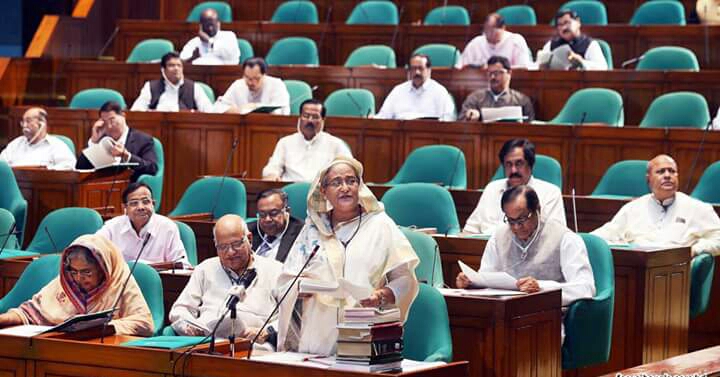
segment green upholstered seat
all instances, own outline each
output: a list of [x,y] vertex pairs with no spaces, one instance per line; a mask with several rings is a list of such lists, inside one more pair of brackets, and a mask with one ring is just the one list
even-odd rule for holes
[[218,20],[222,22],[232,22],[233,19],[232,14],[232,9],[230,5],[226,2],[222,1],[207,1],[198,4],[192,9],[188,16],[186,20],[188,22],[199,22],[202,13],[205,9],[210,8],[214,9],[218,15]]
[[640,61],[636,66],[636,70],[663,70],[700,71],[699,63],[694,52],[684,47],[672,46],[661,46],[652,48],[645,53]]
[[397,7],[392,1],[382,0],[371,0],[369,1],[364,1],[356,5],[352,11],[346,22],[348,24],[373,24],[396,25],[399,23],[399,17]]
[[[162,282],[158,273],[155,269],[139,261],[133,272],[133,275],[148,305],[152,315],[154,326],[154,335],[160,335],[162,332],[165,315],[163,292]],[[130,268],[133,263],[129,263]]]
[[254,50],[250,42],[242,38],[237,39],[238,46],[240,53],[239,64],[241,64],[248,59],[254,57]]
[[457,5],[448,5],[434,8],[427,14],[424,20],[424,25],[470,25],[470,20],[469,13],[465,7]]
[[310,187],[310,182],[296,182],[284,186],[282,189],[287,195],[291,216],[305,221],[307,214],[307,198]]
[[18,307],[19,305],[28,300],[52,280],[58,276],[60,269],[60,260],[61,258],[59,254],[53,255],[46,255],[32,261],[25,269],[18,280],[13,287],[0,301],[0,313],[5,313],[10,309]]
[[197,244],[196,237],[192,228],[188,225],[180,221],[175,221],[179,231],[181,239],[187,255],[189,264],[195,267],[198,263],[197,250]]
[[419,291],[410,309],[407,320],[404,325],[403,338],[404,342],[403,357],[409,359],[419,361],[439,361],[448,362],[452,361],[452,342],[446,303],[442,294],[435,288],[425,284],[419,284]]
[[166,39],[146,39],[135,45],[127,59],[127,63],[158,63],[164,55],[175,50],[173,43]]
[[20,244],[17,236],[16,223],[15,219],[12,213],[4,208],[0,208],[0,250],[11,249],[19,249],[21,245]]
[[366,89],[358,88],[348,88],[337,90],[331,93],[324,102],[324,106],[327,112],[326,115],[331,116],[367,117],[371,115],[375,114],[375,98],[372,92]]
[[648,161],[644,160],[625,160],[616,163],[609,167],[591,194],[594,197],[612,198],[625,199],[642,196],[650,192],[646,180],[646,174]]
[[59,139],[65,144],[66,144],[72,153],[74,156],[76,152],[76,149],[73,141],[68,137],[64,135],[54,134],[51,135]]
[[532,7],[528,5],[511,5],[500,8],[496,12],[504,18],[506,25],[537,25],[537,20],[536,13]]
[[557,10],[568,9],[575,11],[579,17],[582,24],[585,25],[607,25],[608,23],[607,11],[605,6],[601,1],[585,0],[576,0],[574,1],[570,1],[560,6],[561,7]]
[[421,182],[437,184],[440,183],[445,186],[458,189],[467,189],[466,159],[463,151],[454,146],[448,145],[429,145],[415,149],[409,154],[397,173],[390,181],[386,183],[391,185],[398,184],[416,182]]
[[454,234],[459,233],[460,227],[454,201],[448,190],[435,184],[425,183],[406,183],[396,185],[386,192],[382,198],[386,212],[397,224],[402,226],[435,227],[439,233]]
[[202,89],[205,94],[211,103],[214,103],[216,98],[213,89],[208,85],[202,82],[196,81],[195,81]]
[[16,222],[16,230],[19,232],[18,237],[18,241],[22,244],[24,237],[24,232],[26,223],[28,203],[24,198],[20,190],[11,167],[4,161],[0,160],[0,207],[11,212]]
[[127,108],[126,102],[121,94],[117,91],[112,89],[98,88],[91,88],[89,89],[81,90],[73,96],[69,105],[69,108],[74,109],[92,109],[97,110],[106,102],[111,101],[115,101],[119,103],[123,109]]
[[297,80],[284,80],[285,85],[288,91],[290,99],[290,113],[293,115],[300,115],[300,106],[305,100],[313,98],[313,91],[309,84],[303,81]]
[[709,304],[715,265],[715,259],[710,253],[701,253],[692,258],[691,264],[690,285],[691,289],[690,296],[690,309],[689,314],[691,319],[703,314],[707,309]]
[[[213,219],[217,219],[226,214],[235,214],[245,218],[246,216],[246,190],[244,184],[238,179],[227,177],[223,181],[223,177],[205,177],[197,180],[190,185],[183,194],[178,204],[169,214],[170,217],[191,214],[208,213],[212,212]],[[221,190],[219,197],[218,196],[219,190]]]
[[611,46],[610,47],[609,43],[604,40],[595,38],[595,42],[596,40],[600,46],[601,49],[606,61],[609,70],[612,70],[614,66],[613,62],[613,58]]
[[635,11],[630,21],[630,25],[686,25],[685,15],[685,11],[682,3],[674,0],[656,0],[654,1],[647,1],[639,6]]
[[268,65],[294,65],[317,66],[320,64],[317,46],[313,40],[306,37],[286,37],[275,42],[270,49],[265,59]]
[[434,238],[424,233],[405,227],[399,227],[410,243],[419,259],[419,263],[415,270],[417,280],[436,288],[442,288],[444,284],[441,259],[439,253],[439,248]]
[[294,0],[292,1],[286,1],[278,6],[272,16],[271,21],[273,23],[288,23],[311,24],[318,24],[319,21],[317,9],[313,2],[304,0]]
[[460,51],[456,46],[448,44],[435,43],[433,44],[426,44],[416,49],[412,54],[422,54],[427,55],[430,59],[433,67],[446,67],[450,68],[455,66],[460,59]]
[[31,252],[44,254],[59,253],[69,246],[76,238],[82,235],[93,234],[97,232],[102,226],[103,222],[102,218],[98,212],[90,208],[74,207],[67,207],[54,210],[49,213],[42,219],[32,240],[25,250]]
[[720,161],[716,161],[707,167],[700,178],[697,184],[691,193],[690,196],[707,203],[714,204],[720,204],[720,190],[717,189],[720,187]]
[[138,177],[138,182],[144,183],[150,186],[155,202],[154,208],[157,213],[161,207],[163,189],[164,169],[164,152],[162,144],[159,139],[153,137],[154,143],[154,151],[156,155],[158,169],[155,175],[144,174]]
[[[562,172],[562,168],[559,162],[554,158],[549,156],[537,154],[532,173],[534,177],[553,184],[557,186],[562,191],[562,181],[563,177]],[[491,179],[491,181],[505,178],[504,167],[500,165]]]
[[354,67],[374,65],[380,66],[384,66],[388,68],[396,68],[396,56],[394,50],[388,46],[384,45],[366,45],[357,48],[352,52],[346,61],[344,66],[349,68]]
[[642,128],[692,128],[703,129],[710,121],[710,117],[708,105],[706,99],[700,94],[693,92],[674,92],[664,94],[654,100],[650,105],[639,125]]
[[607,125],[620,127],[624,125],[623,102],[621,95],[616,90],[601,88],[585,88],[577,91],[572,94],[556,117],[548,122],[554,124],[562,124],[575,125],[593,123],[602,123]]

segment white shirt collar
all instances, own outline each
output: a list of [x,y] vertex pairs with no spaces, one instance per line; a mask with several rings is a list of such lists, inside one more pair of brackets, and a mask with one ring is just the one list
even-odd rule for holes
[[120,137],[117,141],[123,145],[126,145],[127,143],[128,136],[129,132],[129,126],[126,125],[124,132],[122,133]]
[[149,233],[151,237],[154,235],[156,228],[156,223],[155,218],[157,214],[153,213],[148,221],[141,229],[139,233],[136,233],[128,216],[127,215],[123,215],[125,218],[121,231],[123,233],[131,233],[137,236],[142,239]]

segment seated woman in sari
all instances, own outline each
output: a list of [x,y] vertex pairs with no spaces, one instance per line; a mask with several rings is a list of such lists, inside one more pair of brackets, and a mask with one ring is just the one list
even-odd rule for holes
[[406,319],[410,305],[417,294],[418,286],[414,271],[419,261],[410,244],[362,180],[363,166],[354,158],[338,157],[316,176],[308,196],[308,216],[304,227],[289,254],[279,280],[279,287],[286,289],[294,276],[298,273],[316,245],[320,247],[318,252],[308,265],[302,276],[313,279],[335,282],[342,278],[356,285],[368,288],[372,294],[358,302],[351,297],[339,299],[324,294],[298,295],[298,289],[294,287],[280,308],[278,336],[278,349],[325,355],[335,354],[337,334],[336,324],[343,321],[343,308],[359,306],[373,307],[396,306],[400,309],[402,321]]
[[[95,235],[85,235],[78,238],[62,253],[59,276],[51,281],[28,301],[0,316],[0,327],[27,324],[54,326],[76,315],[98,312],[112,308],[130,271],[119,249],[104,237]],[[116,334],[147,336],[153,333],[153,323],[150,310],[134,278],[130,278],[126,288],[118,303],[118,308],[108,326],[113,326]]]

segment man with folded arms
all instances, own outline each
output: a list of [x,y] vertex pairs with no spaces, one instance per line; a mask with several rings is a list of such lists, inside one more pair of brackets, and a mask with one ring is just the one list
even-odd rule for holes
[[72,169],[75,165],[76,159],[69,147],[60,139],[47,133],[47,113],[43,108],[33,107],[24,112],[20,125],[23,135],[12,140],[0,154],[0,160],[4,161],[13,167],[24,166],[44,166],[49,169],[66,170]]

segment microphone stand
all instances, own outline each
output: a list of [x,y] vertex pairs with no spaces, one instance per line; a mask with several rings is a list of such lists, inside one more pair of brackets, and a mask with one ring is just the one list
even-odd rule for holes
[[231,330],[228,338],[229,342],[230,350],[230,357],[235,357],[235,321],[237,317],[236,304],[238,303],[234,300],[230,307]]
[[2,247],[0,247],[0,253],[1,255],[7,245],[8,242],[11,235],[12,235],[16,232],[14,232],[16,226],[16,222],[14,220],[3,242]]
[[222,177],[214,203],[210,212],[212,219],[215,219],[215,210],[219,202],[222,191],[223,186],[229,170],[233,155],[238,145],[238,139],[236,138],[233,142],[231,150],[228,155],[226,162],[225,170]]

